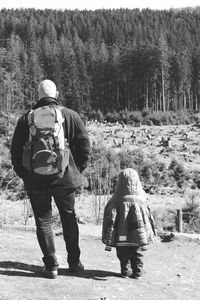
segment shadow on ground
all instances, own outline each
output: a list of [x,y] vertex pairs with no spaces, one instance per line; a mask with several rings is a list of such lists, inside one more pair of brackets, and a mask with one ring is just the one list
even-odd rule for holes
[[[0,274],[10,276],[17,276],[36,277],[44,277],[41,271],[41,266],[28,264],[14,261],[1,261],[0,264]],[[76,273],[69,273],[68,269],[63,268],[59,268],[58,274],[62,276],[70,276],[89,279],[99,280],[106,281],[106,277],[119,277],[119,274],[113,272],[101,270],[87,270],[89,269]]]

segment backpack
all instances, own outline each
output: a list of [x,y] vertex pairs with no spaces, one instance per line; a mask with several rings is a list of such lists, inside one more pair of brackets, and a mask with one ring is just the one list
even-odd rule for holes
[[41,107],[37,108],[30,111],[27,116],[29,129],[29,137],[28,141],[25,145],[23,151],[23,156],[22,163],[25,168],[33,173],[46,178],[60,178],[64,175],[65,170],[69,163],[69,155],[70,151],[69,147],[65,138],[63,125],[64,119],[61,111],[63,107],[51,105]]

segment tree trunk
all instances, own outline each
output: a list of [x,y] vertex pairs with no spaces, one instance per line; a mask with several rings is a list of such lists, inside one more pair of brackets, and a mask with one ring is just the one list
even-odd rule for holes
[[146,87],[146,91],[145,104],[145,108],[147,111],[149,106],[148,95],[149,94],[148,87],[148,71],[147,74]]
[[165,86],[164,79],[164,73],[163,66],[161,67],[161,71],[162,85],[162,109],[165,113],[166,108],[165,107],[165,88],[164,84]]

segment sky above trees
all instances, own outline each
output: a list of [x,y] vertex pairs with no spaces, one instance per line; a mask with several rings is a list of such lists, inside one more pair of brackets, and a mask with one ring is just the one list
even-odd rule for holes
[[1,0],[0,5],[0,9],[5,8],[30,8],[43,9],[47,8],[54,9],[81,9],[79,10],[88,9],[92,10],[99,9],[104,9],[127,8],[131,9],[138,8],[142,9],[143,8],[157,9],[161,10],[163,9],[178,8],[193,7],[200,6],[199,0],[164,0],[160,1],[156,0],[122,0],[124,1],[118,0],[89,0],[85,1],[79,0],[58,0],[54,1],[50,0],[27,0]]

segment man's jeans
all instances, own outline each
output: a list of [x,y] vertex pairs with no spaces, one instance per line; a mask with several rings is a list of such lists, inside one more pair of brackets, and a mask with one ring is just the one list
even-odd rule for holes
[[58,269],[58,263],[56,258],[55,251],[54,237],[52,229],[52,207],[51,203],[53,197],[59,212],[62,224],[63,230],[63,234],[68,254],[67,260],[70,267],[78,263],[80,255],[79,242],[79,233],[78,226],[74,210],[75,199],[75,195],[74,191],[60,187],[51,187],[47,182],[43,188],[36,191],[28,191],[28,193],[34,214],[37,231],[37,236],[40,247],[44,256],[43,260],[48,271],[49,270]]

